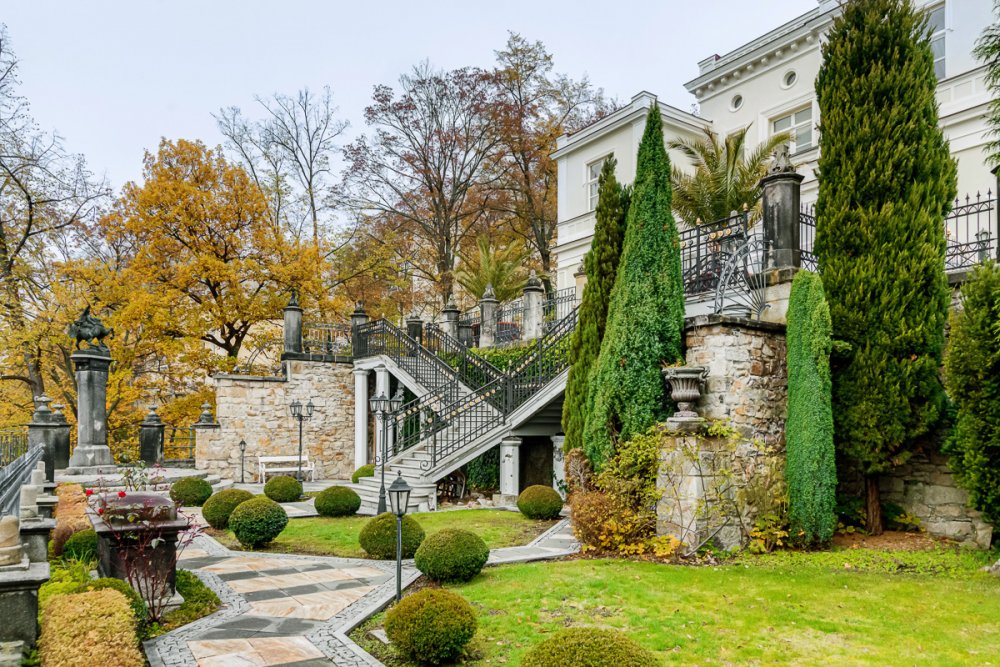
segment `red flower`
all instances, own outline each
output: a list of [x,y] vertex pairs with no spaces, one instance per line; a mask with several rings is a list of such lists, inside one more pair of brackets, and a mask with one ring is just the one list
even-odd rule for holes
[[126,496],[126,492],[124,491],[119,491],[118,493],[118,497],[121,498],[127,497]]
[[88,488],[88,489],[85,490],[85,495],[89,497],[90,496],[92,495],[93,491],[93,490]]
[[103,514],[104,512],[104,508],[102,507],[97,509],[98,514]]

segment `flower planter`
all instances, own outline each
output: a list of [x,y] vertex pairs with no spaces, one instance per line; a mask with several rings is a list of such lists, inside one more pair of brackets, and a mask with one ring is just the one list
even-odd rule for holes
[[175,584],[178,534],[189,528],[189,520],[177,516],[176,505],[167,497],[156,493],[133,492],[124,494],[104,494],[95,506],[88,508],[88,515],[97,535],[98,569],[101,577],[112,577],[127,581],[140,593],[150,607],[166,611],[179,605],[182,600],[176,593]]
[[693,409],[701,394],[701,386],[708,374],[708,369],[703,367],[685,366],[662,368],[662,375],[668,384],[671,398],[677,405],[677,410],[671,419],[690,420],[699,418],[698,414]]

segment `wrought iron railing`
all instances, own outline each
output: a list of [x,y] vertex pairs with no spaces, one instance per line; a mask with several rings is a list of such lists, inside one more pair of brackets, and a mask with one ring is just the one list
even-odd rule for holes
[[322,323],[307,323],[303,325],[302,342],[303,353],[330,356],[338,355],[349,356],[352,352],[352,330],[350,325],[346,324]]
[[569,351],[571,337],[577,322],[578,309],[574,308],[566,317],[556,323],[544,337],[537,339],[525,356],[515,361],[509,371],[510,385],[508,402],[506,409],[508,413],[521,406],[569,366]]
[[165,430],[163,459],[166,463],[177,464],[189,463],[195,461],[195,447],[196,443],[195,430],[192,426],[179,427],[167,426]]
[[818,263],[814,248],[816,229],[815,204],[801,206],[799,217],[799,224],[801,259],[801,267],[814,271],[818,271]]
[[524,300],[522,296],[499,305],[496,312],[496,323],[495,346],[501,346],[508,345],[521,340],[521,333],[523,329],[524,307]]
[[978,191],[974,198],[967,194],[964,200],[956,199],[954,206],[945,220],[945,233],[947,240],[946,259],[945,263],[946,271],[951,272],[966,270],[988,259],[996,259],[998,255],[997,234],[998,236],[997,200],[992,191],[988,190],[984,198]]
[[470,351],[466,346],[443,331],[437,323],[427,323],[424,328],[423,342],[425,347],[440,358],[457,371],[458,379],[466,386],[473,389],[483,386],[504,376],[504,372],[482,357]]
[[28,438],[26,429],[6,429],[0,431],[0,468],[5,468],[23,455],[28,451]]
[[684,288],[685,294],[697,294],[715,290],[724,267],[728,259],[740,244],[746,240],[749,227],[749,217],[747,213],[738,214],[734,213],[730,217],[712,222],[698,225],[680,232],[681,258]]
[[431,391],[455,381],[458,377],[457,372],[443,360],[401,330],[384,319],[380,319],[360,326],[356,329],[354,343],[354,353],[356,358],[386,355]]
[[443,460],[485,434],[504,424],[506,415],[504,410],[497,407],[505,404],[509,389],[509,378],[503,378],[491,383],[443,408],[436,417],[438,421],[429,429],[430,441],[428,446],[430,458],[421,462],[421,469],[427,471],[432,470]]
[[549,293],[544,304],[544,309],[543,316],[546,328],[550,328],[570,314],[579,303],[577,288],[575,286]]

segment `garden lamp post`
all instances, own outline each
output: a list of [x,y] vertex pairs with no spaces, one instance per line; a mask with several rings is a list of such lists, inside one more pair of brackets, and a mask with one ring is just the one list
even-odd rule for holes
[[381,479],[377,512],[379,515],[385,513],[386,507],[385,468],[387,453],[385,419],[389,406],[390,400],[383,392],[370,398],[370,407],[376,419],[381,441],[381,452],[377,452],[377,456],[381,469]]
[[314,410],[314,406],[310,398],[305,406],[296,398],[290,405],[290,412],[292,417],[298,421],[299,438],[298,439],[298,456],[297,473],[296,477],[301,483],[302,479],[301,469],[302,463],[303,435],[303,422],[311,418]]
[[238,445],[240,453],[240,463],[241,461],[240,470],[241,470],[240,481],[241,484],[245,483],[244,481],[245,459],[245,452],[247,445],[246,441],[242,438]]
[[402,550],[402,521],[407,509],[411,489],[403,477],[400,471],[390,487],[389,493],[392,512],[397,516],[396,583],[396,603],[401,600],[401,572]]

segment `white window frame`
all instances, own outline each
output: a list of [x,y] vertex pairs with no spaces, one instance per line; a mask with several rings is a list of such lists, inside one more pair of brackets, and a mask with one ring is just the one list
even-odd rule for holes
[[[947,15],[945,3],[940,3],[926,8],[928,19],[928,26],[931,30],[930,35],[930,43],[933,52],[935,42],[940,42],[941,46],[941,56],[934,56],[934,68],[937,81],[946,78],[946,51]],[[941,22],[940,28],[936,29],[932,28],[929,22],[931,15],[938,11],[940,12]]]
[[[776,113],[768,118],[769,137],[777,134],[786,132],[790,134],[789,148],[791,155],[813,149],[818,145],[816,134],[816,126],[813,105],[810,103]],[[810,144],[806,147],[797,146],[796,139],[797,130],[807,126],[810,128]],[[807,110],[811,113],[806,121],[795,123],[795,115]],[[779,130],[775,129],[776,123],[786,118],[790,119],[789,127]]]
[[[599,196],[599,176],[604,162],[613,157],[614,152],[608,152],[602,156],[590,161],[585,164],[584,182],[587,199],[587,211],[591,212],[596,210]],[[597,165],[597,175],[592,177],[591,167]]]

